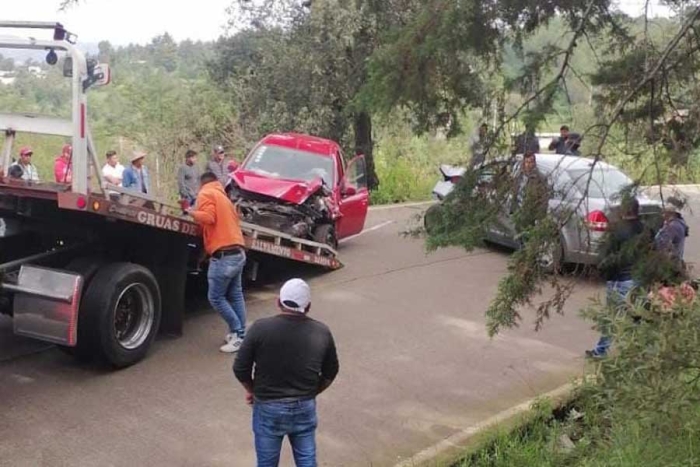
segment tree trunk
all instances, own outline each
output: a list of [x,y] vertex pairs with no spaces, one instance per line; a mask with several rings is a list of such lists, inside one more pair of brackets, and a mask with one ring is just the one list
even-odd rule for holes
[[376,173],[373,155],[372,123],[370,114],[366,112],[359,112],[354,115],[355,152],[356,155],[364,154],[366,161],[367,179],[368,187],[371,191],[379,187],[379,181]]

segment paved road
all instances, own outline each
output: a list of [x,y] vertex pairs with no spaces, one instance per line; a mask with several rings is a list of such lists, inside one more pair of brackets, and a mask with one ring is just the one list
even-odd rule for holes
[[[367,227],[382,226],[344,243],[340,249],[347,268],[333,273],[310,277],[314,295],[312,315],[329,324],[337,338],[342,368],[336,384],[319,398],[320,428],[318,435],[321,466],[389,466],[483,419],[562,384],[581,372],[584,362],[581,356],[597,337],[588,324],[578,319],[576,311],[601,289],[596,281],[580,281],[565,316],[552,319],[541,333],[532,331],[532,314],[526,314],[526,325],[489,341],[484,330],[484,311],[506,266],[507,253],[485,250],[469,253],[453,248],[426,255],[420,241],[402,238],[399,233],[420,207],[373,210]],[[212,312],[198,311],[188,317],[184,338],[158,341],[147,360],[123,371],[109,372],[93,365],[80,365],[54,349],[8,336],[7,323],[0,322],[0,443],[0,466],[254,466],[249,408],[244,404],[242,391],[231,374],[232,357],[217,352],[225,330],[221,319]],[[274,290],[262,288],[250,292],[250,318],[255,319],[274,314]],[[687,247],[690,259],[700,258],[697,241]],[[289,447],[285,444],[283,465],[290,465]],[[700,223],[693,217],[691,229],[700,233]]]

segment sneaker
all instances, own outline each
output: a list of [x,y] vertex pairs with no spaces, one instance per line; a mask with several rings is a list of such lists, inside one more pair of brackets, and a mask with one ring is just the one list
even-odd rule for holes
[[242,344],[243,340],[239,338],[234,334],[230,338],[227,343],[220,347],[220,351],[226,353],[233,353],[237,352],[240,348]]
[[594,350],[586,350],[584,355],[588,358],[595,359],[599,359],[603,358],[607,355],[606,354],[600,353]]
[[224,340],[224,344],[228,343],[231,341],[236,339],[237,335],[238,334],[233,333],[229,333],[225,336]]

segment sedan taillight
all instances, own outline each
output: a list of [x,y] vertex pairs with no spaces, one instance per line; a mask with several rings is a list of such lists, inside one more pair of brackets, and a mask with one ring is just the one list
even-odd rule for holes
[[604,212],[597,210],[589,213],[586,219],[586,223],[589,230],[600,232],[607,231],[609,223],[608,219]]

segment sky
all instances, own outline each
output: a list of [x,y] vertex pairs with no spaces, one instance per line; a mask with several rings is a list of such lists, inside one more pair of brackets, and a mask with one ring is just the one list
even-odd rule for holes
[[58,12],[61,0],[12,0],[12,8],[0,8],[0,20],[42,21],[61,22],[67,30],[78,35],[78,43],[96,43],[105,39],[116,45],[126,45],[130,43],[147,43],[154,37],[167,31],[178,41],[187,39],[198,40],[214,40],[224,33],[228,17],[225,9],[232,4],[232,0],[80,0],[78,4],[69,8],[64,12]]
[[[147,43],[154,37],[167,31],[178,41],[186,39],[199,40],[214,40],[224,33],[228,17],[226,9],[234,0],[80,0],[79,4],[63,12],[57,11],[61,0],[12,0],[12,7],[0,9],[0,19],[7,20],[42,21],[59,21],[70,31],[78,35],[79,43],[96,43],[105,39],[116,45],[126,45],[130,43]],[[636,16],[643,12],[645,0],[617,0],[619,7],[628,14]],[[667,16],[670,12],[658,4],[658,0],[651,0],[651,14],[656,15]]]

